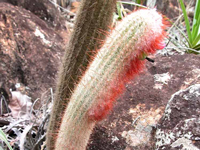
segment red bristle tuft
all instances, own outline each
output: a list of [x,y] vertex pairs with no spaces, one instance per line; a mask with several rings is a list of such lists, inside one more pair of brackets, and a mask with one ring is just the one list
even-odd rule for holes
[[144,60],[140,60],[139,58],[140,57],[136,58],[130,61],[130,66],[126,68],[126,69],[124,73],[124,77],[123,78],[125,82],[127,82],[132,79],[133,79],[133,77],[139,73],[142,69],[142,68],[144,65]]
[[[159,33],[154,27],[154,24],[151,26],[153,29],[149,31],[151,33],[147,34],[144,34],[143,38],[139,43],[138,41],[138,45],[134,47],[134,50],[131,55],[127,59],[123,61],[123,68],[119,68],[122,70],[117,70],[116,72],[118,73],[116,77],[110,81],[109,82],[106,88],[107,91],[106,91],[99,93],[100,97],[101,97],[100,100],[96,100],[99,102],[93,105],[88,111],[88,118],[91,120],[95,121],[99,121],[106,117],[106,116],[112,108],[113,106],[113,102],[122,94],[125,89],[125,84],[131,80],[142,70],[146,61],[144,60],[147,55],[155,53],[157,49],[162,49],[165,47],[164,38],[166,37],[166,33],[165,30],[168,25],[167,19],[162,19],[162,24],[160,21]],[[109,34],[116,33],[117,35],[117,31],[115,29],[111,29],[111,31]],[[111,42],[113,38],[115,37],[109,37]],[[100,31],[105,34],[109,33],[104,32]],[[120,30],[119,33],[120,35]]]
[[134,75],[138,74],[138,72],[142,70],[142,68],[144,65],[144,61],[137,59],[135,59],[130,62],[130,64],[131,64],[124,73],[124,75],[120,78],[116,80],[114,80],[110,87],[110,91],[106,91],[110,94],[109,95],[107,94],[106,98],[102,100],[100,100],[100,102],[97,106],[93,107],[88,111],[88,115],[91,120],[99,121],[106,117],[109,112],[111,109],[113,105],[113,102],[122,94],[125,89],[125,83],[126,83],[131,80],[134,76]]
[[90,109],[88,113],[88,115],[89,119],[95,121],[99,121],[105,118],[108,114],[112,108],[113,106],[113,102],[108,99],[106,100],[101,100],[105,102],[106,103],[102,103],[96,106],[95,109]]

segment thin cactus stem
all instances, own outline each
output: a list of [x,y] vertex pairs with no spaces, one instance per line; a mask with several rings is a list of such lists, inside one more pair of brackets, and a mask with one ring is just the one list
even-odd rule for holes
[[[47,134],[47,150],[55,150],[55,143],[56,139],[64,112],[68,104],[71,94],[74,89],[74,87],[79,80],[83,72],[85,72],[87,66],[90,59],[89,56],[93,54],[95,50],[99,49],[102,44],[101,41],[105,40],[106,34],[100,34],[100,30],[108,32],[112,22],[114,9],[115,8],[116,0],[82,0],[75,23],[74,31],[71,36],[66,50],[64,55],[62,64],[60,68],[57,86],[56,87],[56,93],[52,111],[49,123],[49,126]],[[80,72],[80,67],[82,69]]]

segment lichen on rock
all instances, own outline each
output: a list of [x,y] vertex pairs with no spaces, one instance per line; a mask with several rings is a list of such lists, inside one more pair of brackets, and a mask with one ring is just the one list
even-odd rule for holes
[[184,90],[181,90],[173,94],[166,107],[164,116],[163,117],[159,124],[157,129],[155,139],[156,137],[156,150],[166,149],[169,150],[175,150],[179,149],[184,150],[196,150],[200,149],[200,116],[199,118],[200,110],[200,84],[196,84],[191,86]]

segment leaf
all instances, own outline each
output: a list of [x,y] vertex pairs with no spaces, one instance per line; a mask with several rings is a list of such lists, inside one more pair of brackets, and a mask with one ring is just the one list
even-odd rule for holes
[[194,45],[193,49],[198,50],[200,50],[200,44],[199,44],[195,46]]
[[194,15],[192,29],[192,36],[194,40],[197,35],[199,31],[200,25],[200,13],[199,15],[200,9],[200,0],[197,0],[196,3]]
[[141,4],[141,0],[136,0],[137,4]]
[[119,15],[118,19],[122,19],[122,14],[121,7],[121,3],[117,3],[117,7],[118,17]]
[[[0,129],[0,138],[4,143],[5,141],[5,143],[10,150],[13,150],[8,141],[4,132]],[[1,146],[1,148],[2,148],[2,147]]]
[[193,46],[193,47],[197,45],[198,44],[199,44],[200,39],[200,35],[199,33],[197,37],[194,38],[196,39],[194,39],[192,44]]
[[190,43],[192,43],[192,36],[191,32],[190,25],[187,14],[185,6],[183,2],[183,0],[179,0],[180,4],[180,6],[181,6],[185,21],[187,32]]

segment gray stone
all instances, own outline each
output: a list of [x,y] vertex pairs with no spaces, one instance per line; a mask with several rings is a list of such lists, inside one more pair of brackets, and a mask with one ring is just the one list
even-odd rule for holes
[[200,84],[196,84],[191,86],[184,90],[181,90],[173,94],[166,107],[165,112],[157,128],[155,137],[156,139],[156,150],[199,150],[200,148]]

